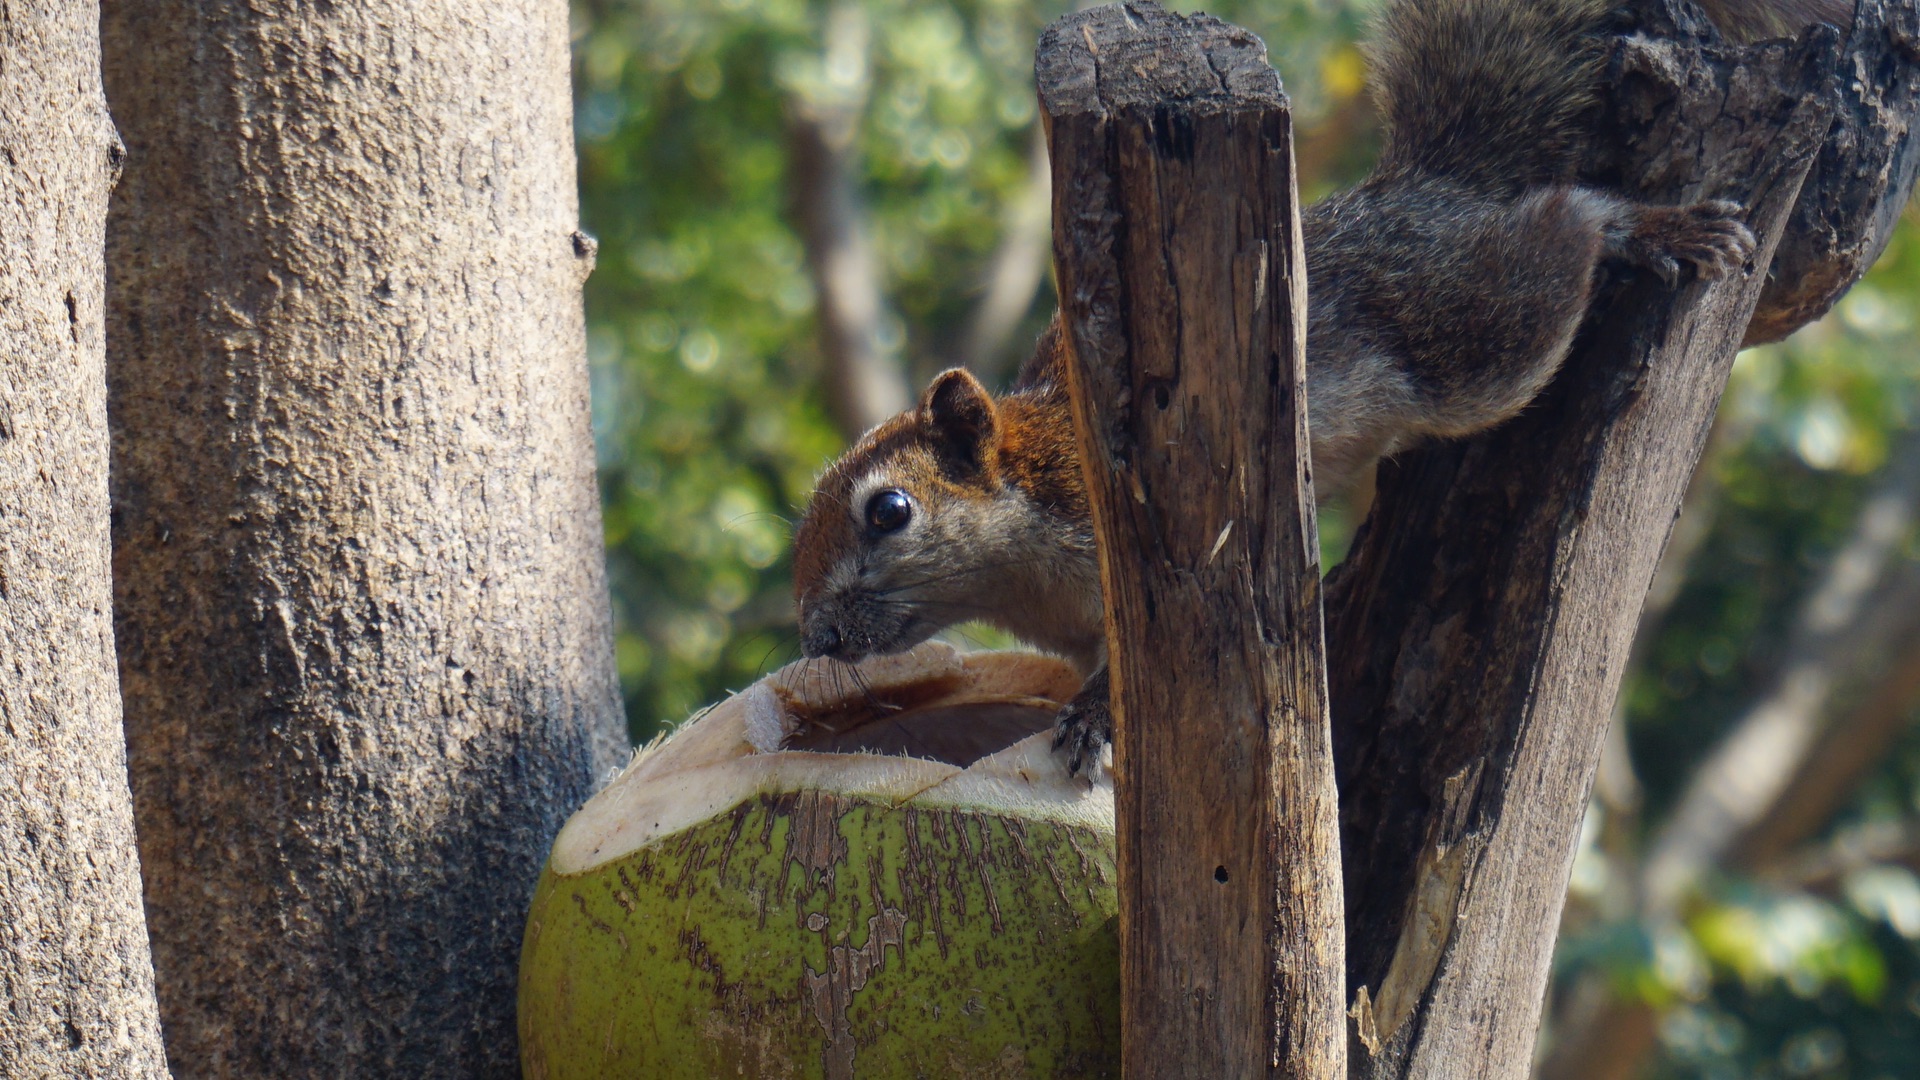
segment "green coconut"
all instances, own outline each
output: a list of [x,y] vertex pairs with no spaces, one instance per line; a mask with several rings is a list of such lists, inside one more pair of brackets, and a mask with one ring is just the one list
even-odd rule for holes
[[850,671],[834,664],[794,664],[720,704],[648,749],[569,821],[558,837],[532,903],[521,960],[519,1026],[525,1075],[535,1078],[896,1077],[1080,1077],[1118,1074],[1118,960],[1111,781],[1068,778],[1050,748],[1052,715],[1080,682],[1064,663],[1023,653],[963,654],[930,644]]

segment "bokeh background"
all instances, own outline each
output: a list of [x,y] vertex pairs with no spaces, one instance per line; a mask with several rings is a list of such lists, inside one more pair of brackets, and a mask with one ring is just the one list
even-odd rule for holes
[[[576,0],[573,27],[583,214],[602,251],[588,290],[589,340],[620,672],[635,738],[642,739],[795,655],[788,573],[789,526],[821,465],[876,416],[904,403],[932,372],[961,362],[1004,384],[1050,313],[1046,174],[1037,143],[1030,65],[1036,35],[1065,5],[976,0]],[[1920,442],[1915,436],[1920,237],[1910,213],[1878,267],[1827,318],[1784,343],[1743,354],[1650,601],[1576,863],[1556,967],[1541,1074],[1552,1078],[1920,1077],[1920,614]],[[1371,4],[1350,0],[1237,0],[1207,9],[1262,34],[1294,100],[1304,198],[1311,199],[1363,175],[1378,142],[1355,40]],[[1341,556],[1351,522],[1338,506],[1322,522],[1327,566]]]

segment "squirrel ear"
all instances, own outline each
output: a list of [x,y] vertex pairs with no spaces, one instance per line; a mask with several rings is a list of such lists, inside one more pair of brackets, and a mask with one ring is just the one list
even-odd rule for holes
[[996,407],[990,395],[974,376],[964,369],[956,368],[942,373],[933,380],[921,400],[920,408],[947,454],[970,468],[983,465],[998,436],[998,421]]

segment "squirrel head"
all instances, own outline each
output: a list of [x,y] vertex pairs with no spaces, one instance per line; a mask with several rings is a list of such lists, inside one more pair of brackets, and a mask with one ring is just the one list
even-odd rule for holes
[[953,369],[936,376],[916,407],[877,426],[823,473],[795,534],[794,576],[803,650],[807,656],[850,660],[912,648],[946,626],[971,618],[983,572],[991,573],[995,535],[1009,528],[1010,500],[1020,499],[1002,483],[1000,453],[1004,432],[999,408],[981,384],[965,370]]

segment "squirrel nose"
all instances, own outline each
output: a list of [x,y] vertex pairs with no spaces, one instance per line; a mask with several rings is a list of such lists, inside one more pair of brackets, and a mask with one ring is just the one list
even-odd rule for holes
[[831,655],[839,650],[842,642],[840,634],[837,628],[829,624],[817,627],[803,635],[803,650],[808,658],[817,658]]

